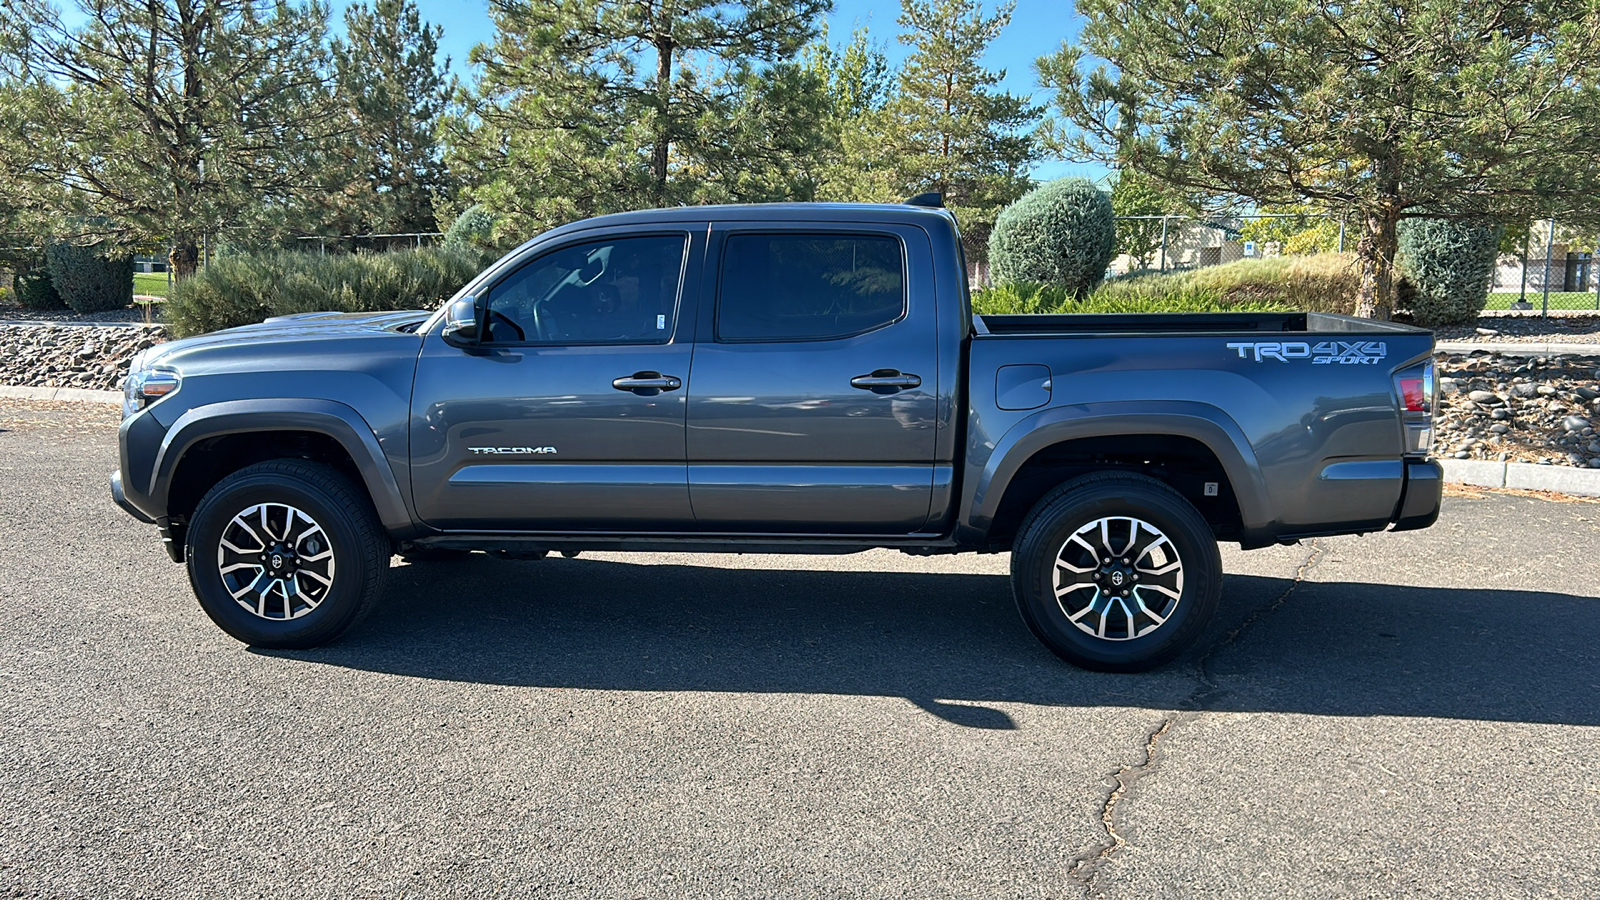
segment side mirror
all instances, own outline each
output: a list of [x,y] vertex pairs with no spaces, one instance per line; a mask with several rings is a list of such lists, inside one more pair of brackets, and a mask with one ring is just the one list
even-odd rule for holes
[[458,299],[449,305],[441,336],[446,342],[458,347],[475,346],[479,339],[479,324],[476,298],[469,296]]

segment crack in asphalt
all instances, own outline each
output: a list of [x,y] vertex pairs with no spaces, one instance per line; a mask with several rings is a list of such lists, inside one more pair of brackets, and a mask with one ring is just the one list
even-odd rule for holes
[[1196,663],[1195,678],[1199,682],[1193,692],[1179,704],[1175,712],[1163,718],[1146,736],[1144,759],[1135,765],[1123,765],[1107,776],[1111,786],[1102,803],[1100,817],[1107,839],[1073,858],[1068,874],[1083,887],[1085,896],[1096,896],[1095,880],[1101,866],[1129,841],[1117,830],[1117,810],[1137,782],[1157,770],[1161,757],[1163,740],[1175,727],[1202,716],[1204,702],[1220,690],[1216,677],[1210,672],[1209,663],[1219,652],[1235,644],[1240,636],[1257,622],[1280,609],[1303,581],[1307,573],[1320,562],[1326,550],[1317,539],[1309,541],[1307,555],[1297,567],[1290,583],[1281,594],[1270,603],[1258,608],[1203,653]]

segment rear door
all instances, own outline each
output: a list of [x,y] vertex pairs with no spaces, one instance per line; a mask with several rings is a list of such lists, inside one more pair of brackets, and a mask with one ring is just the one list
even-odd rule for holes
[[541,250],[481,292],[482,343],[469,349],[452,346],[435,333],[425,339],[414,384],[411,433],[413,492],[421,520],[443,529],[578,531],[593,530],[668,531],[694,528],[687,490],[684,430],[692,342],[680,315],[681,297],[691,296],[699,268],[689,262],[703,246],[703,233],[657,228],[586,237],[576,235],[557,246]]
[[687,444],[691,501],[700,530],[730,532],[845,533],[903,534],[917,532],[928,520],[933,481],[938,387],[936,318],[931,251],[926,233],[911,226],[735,222],[713,227],[704,294],[715,302],[702,302],[688,406]]

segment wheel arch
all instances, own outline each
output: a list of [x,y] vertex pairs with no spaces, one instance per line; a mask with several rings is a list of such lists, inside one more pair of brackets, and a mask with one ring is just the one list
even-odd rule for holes
[[[268,458],[298,457],[322,460],[342,471],[367,492],[383,526],[396,539],[411,536],[415,529],[403,492],[373,430],[352,407],[330,400],[256,400],[230,401],[198,407],[183,413],[168,431],[155,457],[150,492],[169,518],[185,516],[209,487],[232,472]],[[202,463],[202,452],[212,456]]]
[[1208,519],[1219,535],[1238,539],[1245,548],[1271,544],[1274,520],[1265,484],[1250,443],[1236,422],[1216,406],[1186,401],[1139,401],[1078,405],[1045,409],[1014,424],[995,444],[977,476],[968,482],[963,494],[962,541],[991,544],[1007,541],[1033,504],[1063,482],[1090,471],[1124,469],[1154,476],[1193,500],[1205,481],[1216,479],[1221,487]]

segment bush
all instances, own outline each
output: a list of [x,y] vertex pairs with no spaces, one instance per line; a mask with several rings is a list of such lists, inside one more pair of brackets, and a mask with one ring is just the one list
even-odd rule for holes
[[47,269],[42,265],[18,273],[13,278],[13,287],[16,302],[26,309],[35,310],[53,310],[65,308],[65,304],[55,287]]
[[105,255],[110,248],[100,244],[81,246],[57,241],[46,248],[47,267],[55,288],[67,306],[82,315],[125,308],[132,303],[132,280],[134,265],[131,254]]
[[1110,198],[1085,178],[1069,178],[1050,182],[1033,190],[1001,212],[990,237],[988,253],[992,276],[998,284],[1030,282],[1063,288],[1071,297],[1085,296],[1100,283],[1115,252],[1115,221]]
[[1475,322],[1487,303],[1489,288],[1495,269],[1502,229],[1498,224],[1467,220],[1415,219],[1403,221],[1399,233],[1399,266],[1403,276],[1396,293],[1396,305],[1408,306],[1416,323],[1427,327]]
[[463,211],[446,230],[443,240],[444,247],[460,250],[474,250],[480,252],[491,252],[496,246],[493,234],[496,218],[483,204],[474,204]]
[[163,318],[174,333],[183,336],[256,323],[273,316],[316,311],[362,312],[430,308],[451,296],[482,269],[487,259],[476,251],[441,247],[393,251],[387,253],[325,256],[299,251],[271,251],[220,256],[199,273],[175,285],[163,308]]

